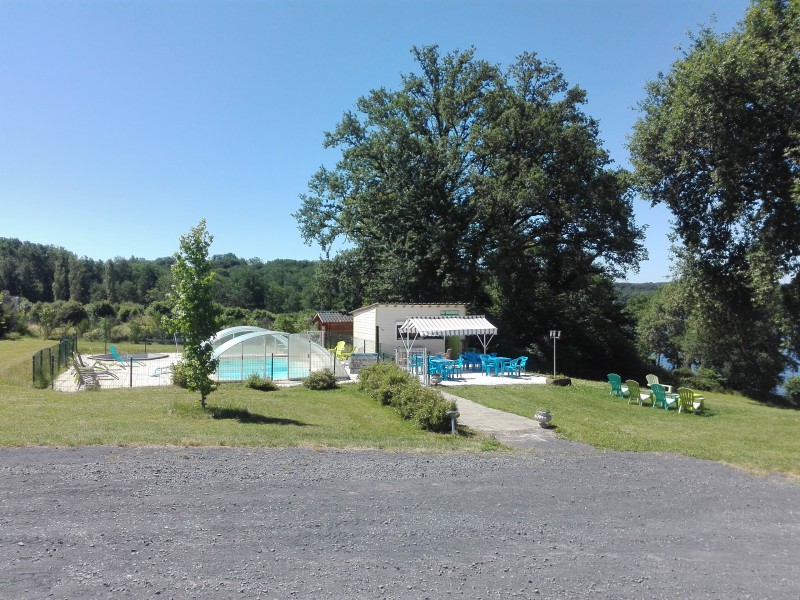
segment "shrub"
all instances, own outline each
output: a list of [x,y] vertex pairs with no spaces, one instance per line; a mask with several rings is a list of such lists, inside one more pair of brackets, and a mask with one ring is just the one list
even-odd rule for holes
[[384,362],[368,365],[359,372],[359,387],[374,399],[384,404],[394,407],[402,418],[414,421],[420,428],[436,432],[446,432],[450,430],[450,418],[446,412],[456,409],[456,402],[445,400],[439,391],[421,386],[418,379],[409,375],[393,363]]
[[82,321],[86,320],[88,316],[84,306],[78,302],[72,301],[59,303],[57,310],[59,324],[66,324],[76,326]]
[[396,364],[389,362],[382,362],[369,364],[359,371],[359,388],[384,405],[393,405],[393,398],[401,391],[403,387],[413,382],[419,385],[418,381],[402,370]]
[[245,381],[245,385],[253,389],[261,391],[274,391],[278,389],[278,387],[273,380],[267,377],[264,377],[256,373],[252,373]]
[[109,331],[109,340],[116,343],[124,341],[134,341],[130,333],[130,328],[129,324],[126,323],[122,324],[118,324],[111,327]]
[[456,402],[446,400],[438,390],[420,387],[413,416],[413,421],[422,429],[437,432],[449,432],[451,427],[448,411],[452,411],[456,410]]
[[88,315],[96,320],[99,320],[105,318],[111,318],[116,316],[116,312],[112,303],[107,300],[100,300],[86,305],[86,311]]
[[688,369],[681,369],[670,372],[671,377],[677,380],[678,387],[687,387],[695,390],[699,390],[720,392],[724,390],[724,381],[721,375],[712,369],[701,368],[695,371]]
[[119,305],[116,315],[119,320],[123,322],[128,322],[137,317],[143,315],[144,309],[142,305],[131,302],[124,302]]
[[189,374],[186,363],[184,361],[180,361],[172,365],[172,379],[173,385],[186,389],[188,388],[188,378]]
[[312,390],[328,390],[338,388],[338,384],[334,373],[329,369],[324,369],[322,370],[313,372],[303,379],[302,384],[305,387]]
[[784,386],[786,392],[786,396],[796,405],[800,405],[800,376],[794,376],[789,378],[785,381]]

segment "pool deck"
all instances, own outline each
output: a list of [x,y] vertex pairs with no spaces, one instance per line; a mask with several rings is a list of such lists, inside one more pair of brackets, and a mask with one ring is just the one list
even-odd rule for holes
[[[110,360],[96,361],[107,368],[114,376],[104,376],[99,378],[100,389],[107,389],[133,387],[143,387],[171,385],[172,379],[169,368],[181,358],[181,353],[163,354],[164,358],[138,361],[134,359],[132,367],[130,361],[124,366],[116,360]],[[76,383],[74,369],[70,368],[55,379],[53,389],[57,391],[68,392],[82,391]],[[87,365],[91,365],[94,361],[91,357],[83,356]]]

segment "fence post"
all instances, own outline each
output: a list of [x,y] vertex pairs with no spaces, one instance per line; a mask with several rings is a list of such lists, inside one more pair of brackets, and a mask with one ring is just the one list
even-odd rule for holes
[[133,363],[134,361],[132,357],[130,357],[129,362],[129,387],[132,388],[133,386]]

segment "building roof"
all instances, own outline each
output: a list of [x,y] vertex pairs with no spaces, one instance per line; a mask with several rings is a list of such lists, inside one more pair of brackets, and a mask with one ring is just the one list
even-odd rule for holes
[[352,311],[352,315],[357,315],[372,309],[379,307],[399,307],[432,308],[455,309],[466,308],[466,304],[457,302],[451,303],[404,303],[399,302],[395,303],[375,303],[361,307]]
[[497,335],[497,328],[482,315],[470,315],[462,317],[408,317],[399,330],[402,334],[415,334],[423,337],[428,336],[463,335]]
[[334,311],[318,311],[312,320],[323,324],[334,323],[352,323],[353,319],[352,315]]

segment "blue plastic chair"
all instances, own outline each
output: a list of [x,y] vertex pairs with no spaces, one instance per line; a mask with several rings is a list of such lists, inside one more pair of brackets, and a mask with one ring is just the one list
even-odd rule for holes
[[511,368],[515,375],[520,376],[526,371],[526,363],[529,357],[525,356],[521,356],[513,360],[511,364]]

